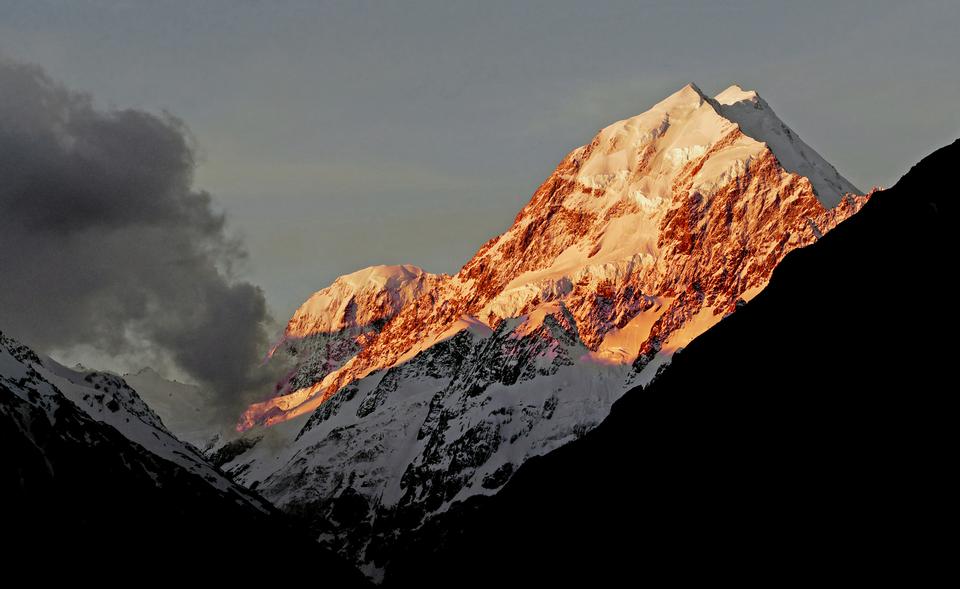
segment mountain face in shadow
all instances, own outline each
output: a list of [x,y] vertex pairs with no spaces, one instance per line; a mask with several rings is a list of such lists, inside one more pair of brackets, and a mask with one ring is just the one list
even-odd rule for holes
[[[202,459],[195,450],[172,437],[154,415],[119,377],[93,371],[75,382],[67,379],[85,375],[64,369],[0,332],[0,512],[4,526],[0,548],[4,563],[18,564],[23,572],[40,572],[44,577],[95,580],[108,583],[121,579],[196,578],[216,577],[221,580],[251,579],[243,554],[266,560],[296,559],[313,563],[314,570],[300,572],[344,586],[367,586],[364,576],[325,550],[259,496],[230,482]],[[137,431],[149,432],[135,441]]]
[[953,372],[948,370],[955,322],[949,302],[956,259],[957,187],[953,179],[960,156],[960,140],[922,160],[891,189],[876,193],[862,211],[810,246],[790,253],[776,269],[766,291],[690,344],[647,388],[628,391],[601,425],[581,439],[524,465],[498,495],[457,504],[441,519],[424,528],[387,572],[386,583],[433,585],[459,578],[474,584],[632,580],[737,580],[741,581],[923,578],[944,558],[951,463]]

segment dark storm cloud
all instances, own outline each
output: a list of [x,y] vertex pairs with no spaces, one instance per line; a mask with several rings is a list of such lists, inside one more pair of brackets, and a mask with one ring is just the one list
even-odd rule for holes
[[264,295],[258,287],[231,278],[233,265],[244,256],[241,246],[227,236],[223,215],[212,210],[210,195],[192,189],[195,153],[184,123],[169,115],[159,116],[135,110],[98,110],[86,95],[70,91],[49,78],[41,69],[0,59],[0,327],[43,350],[65,350],[81,345],[120,356],[137,352],[163,354],[187,372],[216,390],[225,409],[239,405],[266,347],[268,318]]

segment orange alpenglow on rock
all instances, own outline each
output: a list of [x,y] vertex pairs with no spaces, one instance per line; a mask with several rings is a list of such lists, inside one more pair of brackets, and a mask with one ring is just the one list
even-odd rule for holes
[[275,397],[250,407],[237,425],[240,430],[256,428],[221,467],[244,485],[251,486],[278,507],[300,513],[333,514],[342,503],[359,524],[339,523],[328,531],[327,540],[345,556],[377,577],[377,551],[396,539],[396,521],[413,528],[471,495],[495,493],[525,461],[579,437],[606,418],[613,403],[631,387],[649,382],[674,353],[759,292],[787,252],[811,243],[858,210],[867,199],[780,121],[758,94],[733,86],[711,99],[690,84],[641,115],[604,127],[589,144],[573,150],[539,188],[505,233],[489,240],[455,276],[430,275],[412,266],[374,267],[343,277],[311,298],[295,315],[276,351],[293,358],[296,368]]
[[453,328],[475,321],[493,328],[504,319],[529,314],[539,305],[561,302],[571,313],[591,361],[621,364],[658,364],[763,287],[775,266],[789,250],[808,244],[862,207],[866,197],[782,123],[758,94],[733,85],[711,99],[690,83],[643,114],[606,126],[590,143],[571,152],[540,187],[507,232],[489,242],[453,277],[429,274],[414,266],[376,266],[342,277],[310,298],[292,317],[280,346],[295,351],[300,359],[296,373],[279,387],[279,396],[248,408],[237,428],[270,425],[311,411],[347,384],[414,357]]

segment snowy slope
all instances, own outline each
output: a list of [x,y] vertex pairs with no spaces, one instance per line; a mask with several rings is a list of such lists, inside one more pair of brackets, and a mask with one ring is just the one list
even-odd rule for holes
[[271,355],[295,359],[295,369],[277,386],[275,398],[253,406],[242,424],[245,429],[255,425],[254,416],[257,422],[269,421],[272,416],[284,416],[285,411],[298,404],[313,384],[339,368],[372,341],[386,323],[402,309],[436,288],[450,277],[430,274],[413,265],[382,265],[369,267],[338,278],[329,286],[315,293],[297,309],[287,325],[282,338],[273,348]]
[[212,397],[202,387],[173,380],[168,380],[151,368],[147,367],[137,372],[123,375],[123,380],[133,388],[146,403],[161,419],[166,428],[178,438],[202,450],[215,441],[221,433],[221,426],[214,417],[215,406]]
[[332,285],[313,294],[295,313],[288,324],[285,334],[287,338],[307,336],[318,333],[331,333],[350,328],[371,326],[378,321],[385,321],[397,313],[402,307],[416,299],[436,281],[436,277],[413,265],[402,265],[388,266],[382,265],[369,267],[338,278]]
[[[109,373],[90,371],[81,372],[70,369],[0,333],[0,380],[14,395],[45,411],[49,419],[55,424],[58,410],[65,404],[73,405],[94,420],[114,428],[128,440],[154,455],[173,463],[198,476],[218,490],[236,492],[236,484],[208,463],[194,447],[178,439],[169,432],[157,415],[122,378]],[[251,504],[264,509],[258,498],[244,495]]]
[[835,207],[845,194],[861,194],[861,191],[840,175],[838,171],[798,137],[776,115],[765,101],[754,91],[747,91],[735,84],[715,96],[719,112],[728,119],[737,123],[744,133],[752,137],[763,139],[786,171],[808,178],[811,182],[818,197],[825,206]]
[[[383,334],[350,349],[311,374],[300,374],[288,395],[253,408],[244,416],[243,427],[273,423],[308,412],[351,381],[410,357],[410,352],[466,314],[489,324],[524,313],[540,302],[566,298],[589,348],[598,350],[606,333],[624,326],[651,305],[652,297],[675,297],[663,321],[678,325],[707,305],[718,315],[730,310],[741,295],[761,289],[772,268],[788,250],[811,242],[859,207],[863,199],[845,199],[834,209],[827,209],[818,201],[815,185],[854,188],[847,181],[836,181],[834,169],[823,163],[757,99],[763,115],[726,118],[724,109],[739,109],[750,100],[737,101],[734,88],[719,95],[729,106],[704,96],[696,86],[690,84],[642,114],[603,128],[590,144],[573,151],[539,189],[506,233],[490,242],[455,276],[424,289],[424,304],[407,304],[383,326]],[[693,305],[677,296],[697,286],[707,297]],[[809,170],[813,179],[793,173],[780,164],[781,159]],[[649,335],[648,349],[661,345],[665,337],[655,326]],[[834,200],[832,191],[823,198]]]
[[[279,507],[318,519],[317,532],[374,575],[388,560],[389,548],[406,530],[472,494],[495,492],[525,460],[580,436],[607,416],[611,403],[631,385],[648,383],[673,354],[765,287],[775,265],[791,250],[811,243],[858,210],[867,199],[788,129],[756,94],[732,87],[712,99],[690,84],[642,114],[604,127],[590,143],[571,152],[534,194],[507,232],[487,242],[456,276],[417,279],[417,294],[373,314],[375,328],[357,330],[344,310],[361,280],[341,279],[303,306],[290,324],[312,326],[291,339],[333,335],[337,356],[331,360],[329,338],[320,352],[298,354],[296,377],[285,383],[280,395],[249,408],[239,426],[268,439],[232,456],[226,465],[243,484],[255,486]],[[371,291],[384,300],[399,301],[404,282],[386,280]],[[355,309],[377,308],[366,299]]]
[[[281,547],[285,558],[310,564],[323,572],[324,581],[342,587],[367,586],[361,574],[315,543],[259,496],[230,481],[206,463],[187,445],[172,438],[157,418],[122,380],[112,375],[64,368],[0,332],[0,462],[4,562],[22,564],[44,563],[55,567],[40,574],[82,579],[139,578],[165,567],[166,574],[183,577],[183,572],[226,581],[250,581],[249,565],[234,562],[239,553],[268,554]],[[316,580],[311,572],[292,572],[286,577]]]
[[[350,555],[364,554],[364,568],[374,579],[380,575],[381,556],[405,528],[395,523],[442,512],[453,502],[478,493],[495,493],[521,463],[575,439],[600,422],[618,396],[630,366],[601,364],[584,360],[589,351],[578,339],[573,318],[561,303],[540,307],[531,314],[504,321],[494,331],[478,321],[462,321],[464,327],[440,338],[410,360],[352,383],[310,415],[277,424],[263,433],[267,438],[222,466],[239,481],[256,489],[281,508],[319,522],[317,532],[329,547]],[[347,510],[360,514],[358,523],[342,515]]]
[[[938,303],[954,288],[950,271],[958,253],[955,232],[959,195],[955,180],[960,140],[922,160],[890,190],[876,193],[862,211],[812,246],[791,253],[778,267],[763,294],[715,328],[697,338],[648,388],[627,393],[596,430],[559,450],[522,466],[512,482],[494,497],[456,506],[445,516],[406,537],[387,573],[387,583],[397,587],[437,585],[468,577],[472,586],[557,587],[633,586],[638,579],[670,578],[692,586],[711,585],[724,576],[762,585],[786,572],[813,580],[845,573],[859,578],[873,570],[886,581],[898,574],[913,581],[919,572],[953,560],[934,556],[943,553],[942,534],[930,533],[957,501],[949,465],[955,461],[956,402],[947,385],[954,379],[955,347],[943,344],[953,322]],[[930,303],[910,306],[908,320],[889,320],[892,298],[879,293],[899,293],[908,284],[912,299]]]

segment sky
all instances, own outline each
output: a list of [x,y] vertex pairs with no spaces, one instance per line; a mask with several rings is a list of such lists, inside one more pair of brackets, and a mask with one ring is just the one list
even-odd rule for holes
[[211,193],[215,209],[226,214],[226,231],[243,241],[249,254],[237,271],[264,291],[270,312],[283,323],[303,300],[338,276],[375,263],[412,263],[432,272],[456,272],[487,239],[507,229],[519,209],[564,156],[611,122],[640,113],[690,81],[712,94],[734,83],[757,90],[787,124],[858,187],[889,186],[919,158],[960,136],[960,3],[955,0],[794,1],[550,2],[409,2],[100,1],[0,0],[0,56],[37,65],[70,88],[91,94],[98,108],[134,108],[175,115],[188,126],[199,155],[194,188]]

